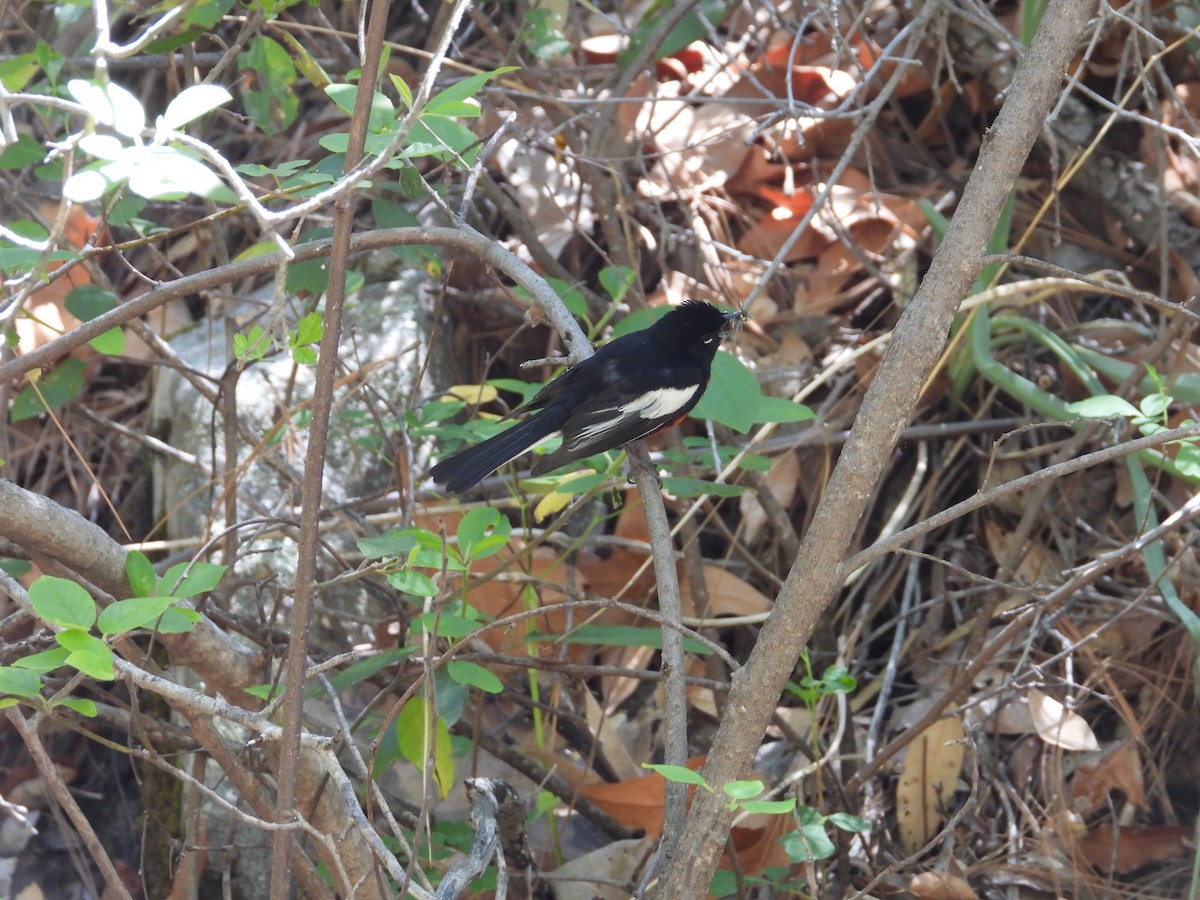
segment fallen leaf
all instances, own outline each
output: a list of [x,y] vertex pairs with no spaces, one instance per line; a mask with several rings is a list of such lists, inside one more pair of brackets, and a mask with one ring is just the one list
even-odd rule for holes
[[956,715],[936,721],[916,737],[908,749],[896,788],[896,808],[902,847],[909,853],[915,853],[936,833],[943,823],[948,803],[955,792],[965,753],[961,720]]
[[913,896],[927,900],[975,900],[977,895],[967,882],[960,877],[943,872],[931,871],[917,874],[911,880],[907,889]]
[[1107,823],[1098,827],[1080,839],[1079,846],[1088,862],[1099,870],[1123,874],[1153,863],[1173,859],[1187,859],[1193,855],[1194,849],[1191,845],[1193,828],[1173,825],[1123,827],[1117,830]]
[[1035,688],[1030,688],[1027,693],[1028,706],[1036,732],[1044,742],[1071,751],[1087,751],[1099,749],[1099,744],[1093,732],[1082,717],[1068,709],[1045,693]]

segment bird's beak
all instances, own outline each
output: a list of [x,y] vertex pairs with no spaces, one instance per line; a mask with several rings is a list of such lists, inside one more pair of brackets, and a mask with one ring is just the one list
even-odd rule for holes
[[722,337],[725,338],[739,331],[750,319],[748,314],[744,309],[740,309],[725,315],[725,324],[722,330]]

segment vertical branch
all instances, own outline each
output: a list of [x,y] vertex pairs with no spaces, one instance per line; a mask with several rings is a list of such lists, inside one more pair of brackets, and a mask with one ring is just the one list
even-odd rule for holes
[[[660,612],[666,621],[678,626],[682,623],[681,599],[673,543],[656,469],[652,464],[644,440],[639,440],[628,448],[628,455],[645,515],[652,551]],[[664,759],[667,764],[683,766],[688,756],[687,702],[684,663],[683,634],[679,627],[661,628],[662,652],[662,673],[664,696]],[[665,869],[674,861],[686,818],[688,785],[667,780],[664,807],[664,823],[659,852],[659,865]]]
[[1055,100],[1092,5],[1071,0],[1054,0],[1045,12],[1036,37],[992,128],[985,134],[979,159],[965,188],[951,226],[917,294],[902,315],[885,356],[863,402],[859,415],[775,606],[746,665],[734,675],[726,711],[703,773],[716,792],[696,792],[677,856],[664,873],[659,896],[666,898],[705,896],[733,818],[721,801],[720,787],[737,778],[751,760],[781,692],[818,619],[844,580],[846,571],[842,563],[858,523],[905,424],[910,420],[926,377],[938,359],[959,304],[979,270],[993,227]]
[[[329,277],[313,397],[312,416],[305,459],[300,530],[291,635],[285,665],[284,723],[280,752],[276,806],[280,821],[292,821],[297,815],[296,804],[298,776],[301,760],[300,732],[302,724],[305,672],[315,585],[316,558],[326,445],[336,372],[350,247],[353,228],[353,190],[339,194],[335,203],[333,240],[330,254]],[[343,170],[348,173],[355,169],[363,157],[376,78],[380,65],[389,4],[376,0],[371,5],[363,51],[363,62]],[[281,830],[273,836],[271,900],[286,900],[291,894],[290,858],[293,845],[292,830]]]

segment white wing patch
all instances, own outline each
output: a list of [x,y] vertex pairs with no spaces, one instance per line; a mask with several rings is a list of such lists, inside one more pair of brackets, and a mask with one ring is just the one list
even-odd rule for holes
[[650,391],[620,409],[623,416],[637,412],[644,419],[654,419],[671,415],[678,412],[690,401],[697,391],[697,385],[684,388],[662,388]]

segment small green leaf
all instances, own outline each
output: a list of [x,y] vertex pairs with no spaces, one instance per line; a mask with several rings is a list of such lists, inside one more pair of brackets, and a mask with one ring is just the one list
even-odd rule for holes
[[201,615],[193,609],[173,606],[164,612],[155,629],[159,634],[177,634],[191,632],[202,619]]
[[1090,397],[1083,400],[1068,404],[1067,408],[1070,412],[1085,418],[1112,418],[1131,417],[1139,415],[1140,411],[1130,403],[1121,397],[1106,394]]
[[[822,824],[814,822],[802,825],[800,829],[786,834],[779,842],[793,863],[803,863],[830,858],[836,851],[836,847],[826,833]],[[801,807],[801,812],[806,808]]]
[[293,337],[295,345],[300,346],[319,342],[324,334],[322,315],[316,311],[302,317],[297,324]]
[[443,615],[439,618],[436,612],[427,612],[418,617],[418,620],[427,633],[435,633],[442,637],[450,639],[460,639],[473,634],[479,630],[480,626],[478,622],[455,615]]
[[653,771],[671,782],[696,785],[708,788],[707,783],[702,774],[684,766],[664,764],[651,764],[643,763],[642,767]]
[[825,820],[842,830],[854,833],[862,833],[870,831],[871,826],[869,822],[861,817],[842,812],[838,812],[830,815]]
[[157,595],[158,580],[152,564],[144,554],[139,551],[133,550],[127,554],[125,562],[125,573],[134,595],[140,597],[151,597]]
[[739,803],[737,808],[742,812],[753,814],[768,814],[773,815],[786,814],[792,812],[796,805],[796,798],[791,798],[784,800],[771,801],[767,800],[747,800]]
[[747,780],[745,781],[732,781],[723,786],[722,790],[725,795],[733,800],[748,800],[758,796],[764,791],[765,786],[761,780]]
[[32,385],[24,388],[13,402],[10,409],[10,419],[14,423],[32,418],[41,414],[49,409],[54,410],[75,399],[83,389],[84,377],[86,365],[82,360],[72,358],[66,360],[39,380],[36,391]]
[[402,593],[418,597],[432,597],[437,595],[438,590],[437,584],[428,576],[412,569],[405,569],[387,575],[388,584]]
[[210,592],[215,589],[227,567],[202,561],[191,563],[181,563],[170,568],[164,575],[161,583],[164,589],[169,590],[170,596],[178,599],[189,598],[198,594]]
[[631,268],[623,266],[609,266],[604,268],[599,272],[598,279],[601,285],[614,302],[621,302],[635,281],[635,273]]
[[96,603],[83,587],[66,579],[45,575],[36,580],[30,587],[28,592],[30,601],[39,617],[51,624],[63,628],[90,629],[96,619]]
[[451,660],[447,665],[447,671],[450,677],[456,682],[463,685],[476,687],[488,693],[497,694],[503,692],[503,683],[498,677],[488,670],[474,662],[461,660]]
[[425,115],[452,115],[441,110],[457,108],[459,102],[472,98],[488,81],[518,69],[518,66],[507,66],[473,75],[458,82],[448,88],[433,96],[423,111]]
[[251,39],[247,49],[237,57],[242,72],[243,100],[246,110],[262,130],[269,135],[276,135],[288,128],[295,119],[299,109],[299,100],[295,89],[296,69],[285,48],[269,37],[258,35]]
[[46,155],[46,151],[38,141],[31,135],[22,132],[14,143],[8,145],[0,154],[0,170],[20,169],[41,162]]
[[464,558],[478,559],[493,555],[506,545],[510,538],[512,530],[511,523],[497,510],[491,507],[478,507],[469,511],[460,522],[457,530],[458,548]]
[[432,774],[442,800],[447,796],[454,783],[454,768],[449,730],[445,721],[429,710],[423,697],[418,695],[409,699],[400,712],[393,730],[400,753],[421,771],[426,771],[432,756]]
[[32,670],[0,666],[0,694],[5,694],[31,698],[36,696],[40,693],[41,683],[40,677],[37,672]]
[[76,629],[67,629],[57,633],[55,637],[59,645],[71,651],[64,664],[73,667],[85,674],[100,680],[112,680],[114,676],[112,652],[102,640],[82,630]]
[[404,556],[417,545],[417,537],[409,530],[393,530],[382,534],[363,537],[358,539],[356,543],[359,550],[367,559],[378,559]]
[[97,627],[101,634],[108,635],[120,634],[151,625],[158,620],[174,601],[172,597],[135,597],[112,603],[101,612],[97,622]]
[[43,674],[60,668],[65,665],[70,652],[62,646],[37,653],[14,661],[13,666],[24,668]]
[[57,701],[53,706],[64,706],[73,710],[79,714],[89,718],[95,718],[98,714],[98,709],[94,701],[88,699],[67,697]]

